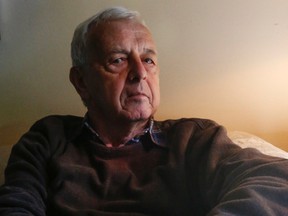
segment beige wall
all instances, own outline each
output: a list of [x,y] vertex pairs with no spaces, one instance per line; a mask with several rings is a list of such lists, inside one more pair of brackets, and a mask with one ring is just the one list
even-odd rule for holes
[[12,143],[37,119],[50,114],[68,114],[83,115],[85,111],[78,97],[67,79],[70,65],[69,46],[74,26],[100,9],[114,5],[122,5],[140,11],[154,34],[160,52],[162,104],[157,115],[157,119],[187,117],[211,118],[224,125],[230,130],[239,130],[253,133],[288,151],[288,9],[288,0],[190,0],[128,0],[124,1],[86,0],[0,0],[0,29],[1,33],[0,48],[0,145]]

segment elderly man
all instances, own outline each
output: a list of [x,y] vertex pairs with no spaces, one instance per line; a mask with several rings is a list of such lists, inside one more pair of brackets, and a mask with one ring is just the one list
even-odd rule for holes
[[136,13],[123,8],[112,8],[101,12],[79,25],[75,32],[72,44],[72,54],[73,66],[70,72],[70,79],[88,110],[84,118],[72,116],[49,116],[35,123],[14,147],[6,171],[6,180],[0,191],[0,215],[42,215],[81,216],[155,215],[159,216],[212,215],[284,215],[288,213],[288,160],[266,156],[253,149],[242,150],[228,139],[224,128],[209,120],[197,119],[188,119],[170,120],[159,122],[152,118],[159,104],[159,71],[156,48],[150,32]]

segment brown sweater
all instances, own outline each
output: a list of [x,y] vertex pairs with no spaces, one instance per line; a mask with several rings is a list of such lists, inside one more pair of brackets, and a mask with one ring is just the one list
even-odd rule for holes
[[107,148],[84,127],[82,118],[70,116],[51,116],[37,122],[20,140],[13,149],[6,172],[6,184],[0,188],[0,216],[13,215],[86,216],[155,215],[159,216],[212,215],[285,215],[288,211],[288,160],[266,156],[253,149],[242,150],[231,142],[227,136],[224,128],[209,120],[193,119],[172,120],[154,123],[166,136],[166,146],[159,146],[152,142],[151,137],[147,134],[140,138],[140,142],[118,148]]

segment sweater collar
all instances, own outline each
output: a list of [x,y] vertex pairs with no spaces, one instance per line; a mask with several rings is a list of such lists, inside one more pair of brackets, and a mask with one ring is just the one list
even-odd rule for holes
[[[152,143],[160,147],[167,148],[166,137],[166,132],[161,129],[159,124],[152,118],[151,118],[149,122],[149,125],[139,134],[134,137],[125,144],[123,145],[130,145],[134,143],[137,143],[143,140],[146,135],[148,135],[149,139],[153,142]],[[86,114],[83,119],[80,130],[74,135],[76,136],[83,132],[83,130],[88,130],[90,134],[100,141],[104,144],[99,135],[91,126],[89,123],[89,120],[87,114]]]

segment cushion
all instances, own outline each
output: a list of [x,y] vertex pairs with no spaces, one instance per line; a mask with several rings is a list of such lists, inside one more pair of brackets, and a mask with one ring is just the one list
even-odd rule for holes
[[285,151],[258,137],[252,134],[246,133],[248,132],[236,131],[231,131],[233,132],[228,132],[228,136],[230,137],[233,142],[242,148],[255,148],[262,152],[264,154],[272,156],[284,158],[288,159],[288,153]]

